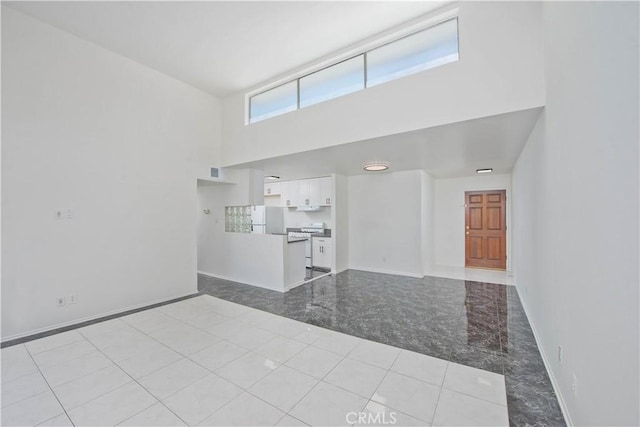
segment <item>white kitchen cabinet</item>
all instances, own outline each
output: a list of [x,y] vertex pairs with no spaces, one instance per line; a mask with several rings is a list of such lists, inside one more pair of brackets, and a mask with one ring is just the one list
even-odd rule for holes
[[280,195],[281,193],[281,182],[271,182],[269,183],[265,183],[264,186],[264,195],[267,196],[273,196]]
[[293,207],[297,206],[298,190],[298,181],[286,181],[280,183],[281,201],[281,206],[289,207]]
[[297,199],[297,206],[313,206],[312,192],[317,194],[317,191],[311,189],[315,187],[313,179],[305,179],[297,181],[298,190]]
[[298,195],[297,202],[298,206],[330,206],[332,197],[331,192],[332,186],[330,177],[321,178],[307,179],[298,181]]
[[332,195],[333,191],[332,178],[330,177],[317,178],[318,198],[319,206],[332,206],[333,197]]
[[312,263],[314,267],[317,267],[331,269],[332,267],[332,239],[325,237],[312,237]]
[[330,177],[317,178],[289,181],[285,181],[271,184],[278,184],[277,188],[271,188],[271,193],[268,193],[270,184],[265,184],[265,196],[271,195],[280,194],[281,198],[281,206],[289,207],[308,206],[331,206],[333,199],[332,192],[333,188],[331,176]]

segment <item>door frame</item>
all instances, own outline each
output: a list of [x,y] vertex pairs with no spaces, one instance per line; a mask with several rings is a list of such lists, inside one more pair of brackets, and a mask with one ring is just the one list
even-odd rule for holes
[[[502,188],[465,189],[463,194],[464,206],[463,224],[464,234],[463,232],[464,260],[464,268],[484,269],[507,272],[511,270],[511,261],[512,257],[510,252],[511,234],[510,188],[506,186]],[[467,193],[480,192],[491,192],[493,191],[499,191],[504,192],[504,208],[505,240],[505,268],[480,267],[467,265],[467,231],[466,227],[467,223]]]

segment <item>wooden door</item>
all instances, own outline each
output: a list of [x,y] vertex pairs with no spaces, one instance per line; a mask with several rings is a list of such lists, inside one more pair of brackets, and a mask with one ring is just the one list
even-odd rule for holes
[[494,190],[492,191],[477,191],[465,192],[465,266],[498,269],[506,269],[506,190]]

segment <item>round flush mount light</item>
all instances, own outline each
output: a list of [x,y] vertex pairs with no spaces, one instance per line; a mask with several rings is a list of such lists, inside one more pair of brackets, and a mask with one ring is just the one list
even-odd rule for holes
[[384,171],[389,169],[389,162],[377,161],[370,161],[365,163],[364,162],[363,168],[365,171],[374,172]]
[[265,179],[268,180],[277,180],[281,178],[278,176],[272,175],[268,175],[270,176],[265,176]]

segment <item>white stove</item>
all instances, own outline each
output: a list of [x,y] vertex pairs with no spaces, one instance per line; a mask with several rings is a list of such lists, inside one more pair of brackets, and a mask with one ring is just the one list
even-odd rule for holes
[[288,241],[301,240],[305,240],[305,250],[306,268],[312,268],[312,244],[311,239],[312,235],[317,234],[325,234],[325,223],[312,223],[301,227],[300,231],[293,231],[288,233]]
[[302,240],[307,239],[311,237],[311,233],[307,232],[289,232],[288,235],[289,239]]
[[324,234],[325,232],[325,224],[323,223],[313,223],[306,225],[301,228],[301,232],[305,233],[314,234]]

